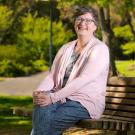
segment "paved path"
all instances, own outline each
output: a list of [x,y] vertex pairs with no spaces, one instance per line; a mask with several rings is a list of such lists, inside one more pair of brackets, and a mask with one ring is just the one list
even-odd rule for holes
[[41,72],[43,73],[38,73],[38,74],[26,77],[22,77],[10,78],[3,80],[5,81],[0,81],[0,94],[9,95],[26,95],[31,96],[34,89],[35,90],[39,84],[47,74],[49,72]]
[[[33,90],[35,90],[39,84],[48,73],[49,72],[41,72],[43,73],[38,73],[38,74],[27,77],[22,77],[10,78],[3,80],[5,81],[0,81],[0,96],[1,94],[16,95],[26,95],[31,96],[33,92]],[[131,77],[121,78],[123,77],[118,78],[120,77],[113,77],[109,79],[109,83],[112,84],[122,84],[120,85],[126,84],[131,85],[135,85],[135,78]]]

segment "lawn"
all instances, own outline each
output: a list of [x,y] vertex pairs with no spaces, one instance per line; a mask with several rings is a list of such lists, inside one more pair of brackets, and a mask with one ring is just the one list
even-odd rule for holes
[[32,122],[31,124],[31,118],[29,117],[16,116],[13,114],[13,110],[11,109],[19,107],[22,108],[25,106],[26,108],[30,108],[31,110],[32,106],[32,97],[24,96],[2,96],[1,94],[0,99],[0,135],[28,135],[30,132],[32,125],[31,127]]
[[11,116],[12,115],[8,116],[4,116],[4,115],[2,116],[1,114],[0,119],[0,135],[26,135],[30,134],[31,126],[31,119],[27,117]]
[[32,108],[32,97],[26,96],[5,96],[1,95],[0,98],[0,115],[4,115],[2,114],[7,115],[12,115],[12,112],[13,108],[17,108],[21,107],[21,108],[25,107],[28,108]]

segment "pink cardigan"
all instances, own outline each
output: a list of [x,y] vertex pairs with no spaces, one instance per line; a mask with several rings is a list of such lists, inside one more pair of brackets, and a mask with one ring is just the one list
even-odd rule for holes
[[109,69],[109,51],[107,46],[102,42],[96,38],[92,38],[90,41],[82,51],[80,56],[76,63],[75,63],[74,67],[64,88],[61,88],[62,82],[66,68],[67,65],[70,58],[75,45],[77,41],[76,40],[68,43],[61,47],[61,48],[58,52],[54,60],[51,70],[48,75],[39,86],[36,90],[43,91],[48,91],[55,88],[55,92],[50,94],[51,96],[52,102],[54,103],[61,100],[61,101],[65,101],[65,98],[68,98],[72,100],[80,102],[88,111],[92,119],[99,119],[104,111],[105,105],[106,86],[108,73]]

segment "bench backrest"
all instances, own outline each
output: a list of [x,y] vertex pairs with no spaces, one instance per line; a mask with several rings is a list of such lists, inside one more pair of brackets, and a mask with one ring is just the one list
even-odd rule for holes
[[106,106],[105,111],[103,116],[114,119],[118,120],[118,119],[122,121],[124,116],[124,119],[130,121],[134,121],[135,123],[135,87],[133,86],[127,86],[111,85],[113,86],[109,86],[107,87],[106,102]]

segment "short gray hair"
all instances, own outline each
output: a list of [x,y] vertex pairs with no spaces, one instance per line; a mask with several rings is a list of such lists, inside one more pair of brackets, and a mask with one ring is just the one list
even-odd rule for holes
[[90,8],[82,6],[83,7],[78,7],[75,12],[75,18],[76,18],[87,13],[90,13],[92,16],[94,20],[95,25],[98,26],[98,18],[97,13],[94,9],[90,7]]

